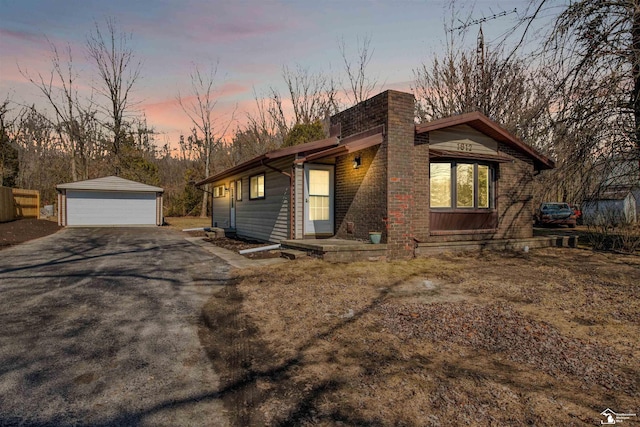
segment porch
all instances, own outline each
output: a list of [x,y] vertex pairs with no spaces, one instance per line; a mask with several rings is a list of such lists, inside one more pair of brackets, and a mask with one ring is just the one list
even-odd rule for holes
[[292,249],[306,252],[311,256],[319,258],[331,262],[375,261],[385,260],[386,256],[387,244],[373,244],[361,241],[339,239],[335,238],[329,238],[327,239],[314,239],[284,240],[280,242],[281,246],[286,249]]
[[[490,250],[497,251],[518,251],[548,247],[568,247],[575,248],[578,244],[578,236],[574,234],[565,234],[538,236],[525,239],[501,239],[477,241],[439,242],[416,243],[415,250],[415,257],[426,257],[445,252],[457,252]],[[280,242],[283,249],[291,249],[305,252],[309,255],[331,262],[379,261],[386,260],[387,244],[373,244],[361,241],[327,238],[329,239],[316,239],[284,240]]]

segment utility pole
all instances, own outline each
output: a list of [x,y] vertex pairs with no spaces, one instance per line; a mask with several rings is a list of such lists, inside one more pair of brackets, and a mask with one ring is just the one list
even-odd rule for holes
[[484,37],[482,29],[482,23],[497,19],[501,17],[507,16],[511,14],[517,13],[517,9],[515,7],[513,10],[507,11],[503,11],[499,12],[487,17],[484,17],[466,22],[460,21],[461,25],[450,29],[447,31],[452,32],[458,30],[464,30],[472,26],[476,25],[480,25],[480,28],[477,39],[477,65],[484,71],[484,56],[485,48]]
[[485,45],[484,36],[482,28],[482,24],[511,14],[517,13],[517,9],[515,7],[513,10],[507,11],[502,11],[489,16],[465,22],[460,21],[461,25],[448,30],[449,32],[465,30],[470,27],[476,25],[480,26],[477,38],[476,55],[476,66],[479,71],[475,76],[476,82],[475,80],[476,87],[481,93],[479,101],[480,109],[484,112],[486,111],[487,93],[485,70]]
[[482,93],[479,100],[481,111],[486,114],[486,106],[487,91],[485,75],[485,54],[484,37],[482,29],[482,23],[480,26],[477,38],[476,61],[477,68],[480,72],[476,74],[476,87],[480,89]]

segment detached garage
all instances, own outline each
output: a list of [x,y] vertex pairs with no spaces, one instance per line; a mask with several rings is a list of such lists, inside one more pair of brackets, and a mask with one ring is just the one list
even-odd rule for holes
[[58,224],[62,226],[143,226],[162,225],[163,219],[162,210],[163,204],[162,195],[164,189],[113,176],[57,185],[58,199]]

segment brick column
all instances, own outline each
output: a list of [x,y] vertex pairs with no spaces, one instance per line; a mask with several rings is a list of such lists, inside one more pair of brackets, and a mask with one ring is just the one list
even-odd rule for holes
[[414,115],[414,98],[412,94],[394,91],[387,91],[388,100],[387,131],[386,145],[387,157],[387,254],[390,259],[409,258],[414,257],[414,246],[413,213],[415,208],[414,187],[414,138],[415,134]]

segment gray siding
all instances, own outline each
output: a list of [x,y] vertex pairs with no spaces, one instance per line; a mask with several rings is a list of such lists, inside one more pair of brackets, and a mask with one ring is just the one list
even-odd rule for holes
[[[212,208],[213,222],[215,226],[223,228],[229,228],[230,224],[229,220],[230,210],[229,194],[227,191],[223,197],[213,198],[212,201]],[[222,185],[224,184],[227,189],[230,181],[228,180],[224,181],[217,181],[210,185],[211,190],[216,186]]]
[[[260,166],[250,170],[213,183],[212,187],[223,184],[228,188],[231,182],[242,179],[242,200],[236,202],[236,231],[239,236],[265,241],[276,242],[290,238],[290,181],[289,177],[265,166]],[[230,223],[230,206],[229,193],[225,193],[225,197],[213,198],[213,208],[214,222],[218,222],[218,226],[229,229]],[[265,199],[249,200],[249,177],[265,172]],[[287,173],[291,173],[292,157],[269,163],[269,165]]]

